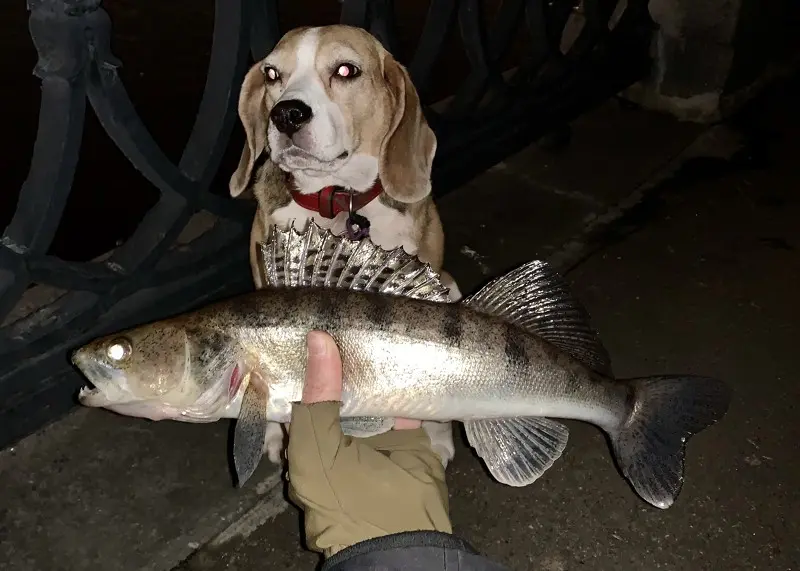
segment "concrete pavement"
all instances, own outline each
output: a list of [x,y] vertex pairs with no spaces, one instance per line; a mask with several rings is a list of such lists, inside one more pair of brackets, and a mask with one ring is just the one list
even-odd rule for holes
[[[781,141],[757,140],[769,161],[763,170],[743,152],[734,161],[678,160],[683,152],[730,155],[725,130],[702,134],[700,128],[611,102],[577,122],[571,147],[555,155],[531,147],[440,201],[448,241],[446,264],[465,292],[522,261],[542,256],[559,263],[592,314],[620,376],[680,372],[716,375],[730,382],[737,392],[728,418],[689,443],[686,485],[677,503],[667,512],[650,508],[639,499],[616,470],[604,437],[591,426],[570,422],[571,438],[564,456],[534,485],[522,490],[494,483],[460,436],[456,457],[449,470],[453,522],[458,532],[484,552],[516,569],[564,570],[569,569],[800,569],[800,553],[791,538],[800,536],[792,514],[798,512],[798,467],[792,460],[798,433],[795,337],[800,333],[800,308],[795,294],[800,276],[800,228],[798,224],[800,175],[793,165],[800,123],[787,114],[798,86],[770,100],[747,122],[784,135]],[[0,560],[8,571],[27,569],[188,570],[312,569],[318,558],[300,547],[298,513],[284,504],[276,473],[264,462],[245,490],[232,488],[227,455],[228,424],[150,423],[82,409],[0,455]]]

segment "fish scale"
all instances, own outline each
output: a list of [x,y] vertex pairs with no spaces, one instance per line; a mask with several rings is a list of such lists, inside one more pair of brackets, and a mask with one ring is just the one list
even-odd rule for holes
[[528,486],[541,477],[566,449],[569,429],[555,418],[592,422],[606,432],[623,475],[642,498],[659,509],[671,506],[683,486],[685,447],[689,437],[723,418],[731,397],[726,384],[708,377],[672,375],[616,380],[606,351],[579,302],[573,298],[566,283],[544,262],[534,260],[497,278],[460,303],[451,303],[437,273],[401,249],[386,252],[366,239],[356,242],[308,222],[305,231],[272,229],[260,249],[268,284],[261,290],[215,303],[180,317],[151,323],[91,342],[74,353],[72,359],[95,386],[81,390],[80,401],[87,406],[104,407],[130,416],[198,422],[236,417],[233,457],[240,485],[244,484],[260,462],[268,421],[289,422],[293,404],[301,398],[305,373],[307,333],[316,329],[330,332],[339,346],[343,367],[342,428],[350,434],[367,435],[390,429],[394,417],[463,422],[469,442],[497,481],[512,486]]

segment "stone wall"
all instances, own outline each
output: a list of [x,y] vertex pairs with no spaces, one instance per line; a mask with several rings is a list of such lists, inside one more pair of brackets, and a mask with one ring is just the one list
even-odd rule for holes
[[649,79],[633,86],[624,93],[626,97],[647,107],[667,111],[682,119],[703,122],[715,121],[732,113],[759,91],[765,84],[778,75],[787,73],[795,68],[800,45],[796,32],[800,11],[797,0],[651,0],[649,5],[652,18],[659,27],[652,44],[654,67]]

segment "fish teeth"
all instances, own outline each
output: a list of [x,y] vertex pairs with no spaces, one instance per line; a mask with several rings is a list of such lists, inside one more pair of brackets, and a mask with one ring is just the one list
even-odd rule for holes
[[99,389],[85,386],[80,389],[78,396],[78,400],[82,400],[86,398],[94,397],[100,394]]

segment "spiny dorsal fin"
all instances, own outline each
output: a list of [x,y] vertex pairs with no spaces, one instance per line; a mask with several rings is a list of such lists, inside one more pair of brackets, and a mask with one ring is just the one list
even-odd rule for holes
[[368,237],[360,240],[351,240],[345,235],[337,236],[309,219],[305,230],[301,232],[296,229],[293,222],[287,230],[281,230],[277,225],[273,225],[265,242],[259,244],[267,287],[322,287],[381,293],[439,302],[449,302],[449,290],[441,284],[440,277],[429,265],[399,248],[387,251],[373,243]]
[[613,374],[608,353],[591,325],[588,312],[572,294],[568,285],[546,262],[537,260],[528,263],[490,282],[475,294],[465,299],[464,303],[481,312],[501,317],[538,335],[597,372],[612,378]]

